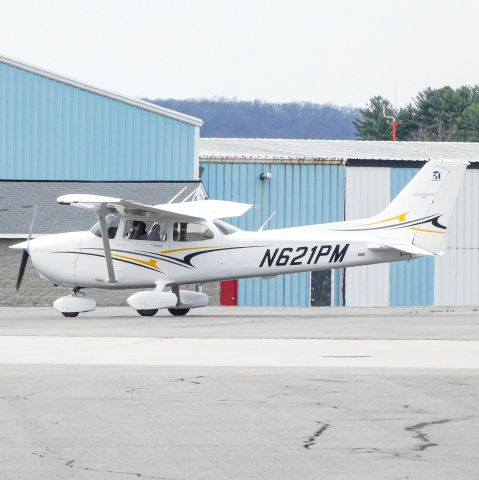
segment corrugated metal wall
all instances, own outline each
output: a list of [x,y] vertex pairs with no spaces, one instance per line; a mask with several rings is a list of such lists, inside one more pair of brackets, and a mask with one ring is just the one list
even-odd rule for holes
[[[269,224],[268,228],[279,228],[342,220],[344,216],[344,167],[335,165],[243,163],[224,163],[202,162],[204,169],[202,180],[211,198],[239,201],[259,205],[244,216],[231,221],[246,230],[257,230],[273,211],[277,212]],[[310,306],[310,273],[302,273],[291,275],[280,276],[270,280],[256,279],[240,280],[239,285],[239,304],[245,306]],[[335,275],[334,280],[336,284],[334,290],[336,302],[340,302],[342,297],[341,286],[341,275]],[[262,181],[258,178],[262,172],[272,172],[271,181]]]
[[[389,289],[390,287],[390,305],[395,306],[418,305],[430,305],[434,303],[434,258],[428,257],[424,257],[416,260],[391,263],[389,270],[390,274]],[[420,168],[397,168],[395,167],[390,169],[391,175],[391,201],[400,191],[416,174]]]
[[444,256],[435,258],[435,305],[479,305],[479,223],[476,218],[479,210],[479,169],[468,169],[466,172],[464,186],[460,191],[454,212],[448,226],[447,234],[448,247]]
[[0,179],[83,180],[189,180],[194,178],[195,156],[195,126],[97,94],[0,62]]
[[[390,202],[390,168],[376,167],[346,167],[346,187],[345,210],[346,220],[367,218],[381,212]],[[347,268],[345,275],[345,297],[347,306],[389,306],[389,263],[359,267]]]

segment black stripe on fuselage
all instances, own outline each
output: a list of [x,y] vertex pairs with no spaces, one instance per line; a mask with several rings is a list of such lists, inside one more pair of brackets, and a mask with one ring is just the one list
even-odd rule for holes
[[438,220],[442,215],[430,215],[432,216],[425,217],[421,219],[417,219],[406,222],[399,224],[384,226],[365,228],[343,229],[335,229],[335,231],[352,231],[356,232],[363,231],[370,231],[388,229],[398,229],[410,227],[427,223],[431,223],[438,228],[444,229],[448,228],[447,227],[440,225]]
[[191,260],[195,257],[202,254],[212,252],[224,251],[229,250],[233,250],[249,248],[254,248],[267,247],[270,245],[263,245],[259,246],[253,246],[233,247],[229,247],[214,249],[207,250],[196,252],[191,253],[187,255],[183,258],[183,261],[188,265],[194,266],[191,264]]
[[439,221],[440,215],[432,219],[431,224],[432,222],[432,225],[438,228],[446,230],[447,228],[447,227],[439,223]]
[[[141,255],[147,257],[151,257],[156,258],[175,265],[180,266],[191,269],[192,268],[196,268],[191,262],[192,259],[197,256],[205,253],[239,249],[252,248],[268,247],[268,245],[258,245],[256,246],[230,247],[216,248],[212,248],[199,251],[188,254],[182,259],[168,256],[153,252],[145,251],[128,251],[116,249],[112,249],[112,252],[126,253],[132,255]],[[101,248],[95,247],[91,247],[88,249],[95,250],[104,250]]]
[[[151,270],[155,272],[165,274],[162,271],[149,266],[137,263],[124,259],[117,258],[112,256],[112,260],[121,262],[129,264],[147,269]],[[62,253],[75,254],[82,255],[93,256],[101,258],[105,258],[105,255],[92,253],[82,252],[59,251],[54,253]]]
[[[191,266],[184,265],[183,261],[179,259],[156,253],[143,251],[129,251],[117,249],[112,249],[111,252],[121,253],[125,253],[131,255],[140,255],[146,257],[152,257],[178,266],[182,266],[186,268],[195,268]],[[99,250],[103,251],[103,249],[95,247],[86,248],[84,249],[93,250]]]

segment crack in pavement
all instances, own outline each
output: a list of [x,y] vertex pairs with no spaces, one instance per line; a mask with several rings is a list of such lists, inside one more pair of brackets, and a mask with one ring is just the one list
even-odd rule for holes
[[414,438],[418,439],[421,442],[414,449],[421,452],[431,447],[438,446],[439,444],[431,442],[427,434],[423,430],[428,427],[432,425],[438,425],[445,424],[451,422],[451,419],[444,419],[428,422],[422,422],[405,428],[405,431],[410,432],[414,432]]
[[394,451],[387,450],[375,447],[353,447],[353,448],[348,449],[354,453],[365,454],[378,454],[384,456],[388,458],[392,458],[405,459],[417,462],[426,462],[419,457],[412,457],[406,453]]
[[31,455],[36,456],[43,459],[53,459],[62,462],[64,466],[70,468],[79,470],[99,473],[103,473],[123,475],[127,475],[142,479],[161,480],[168,480],[168,478],[166,477],[151,475],[137,472],[121,471],[106,469],[95,468],[86,466],[75,465],[76,460],[60,456],[54,451],[48,447],[45,448],[45,453],[36,452],[32,452]]
[[396,458],[408,458],[407,456],[402,454],[399,452],[390,451],[374,447],[355,447],[351,449],[351,450],[356,453],[366,453],[386,455],[386,456]]
[[386,458],[393,458],[404,459],[416,462],[429,463],[428,460],[424,459],[419,456],[401,452],[389,450],[384,449],[375,447],[341,447],[337,446],[331,447],[326,446],[322,447],[322,451],[332,450],[337,451],[341,450],[353,454],[380,455]]
[[267,396],[266,399],[267,400],[280,397],[287,396],[291,395],[293,392],[285,392],[287,393],[282,393],[274,394]]
[[158,386],[153,385],[151,386],[142,387],[128,386],[124,387],[126,393],[135,393],[139,391],[154,390],[159,388],[163,386],[164,385],[156,385]]
[[33,392],[26,394],[22,395],[6,396],[4,396],[0,397],[0,400],[27,400],[37,394],[34,392]]
[[313,405],[319,406],[323,408],[331,408],[337,410],[340,408],[339,406],[331,404],[329,404],[321,402],[314,402]]
[[202,383],[196,380],[199,379],[204,378],[203,374],[199,376],[191,377],[184,377],[174,380],[174,382],[187,382],[193,384],[199,385]]
[[309,449],[316,444],[316,440],[330,427],[330,424],[325,423],[321,422],[317,422],[320,426],[303,444],[303,448],[308,449]]

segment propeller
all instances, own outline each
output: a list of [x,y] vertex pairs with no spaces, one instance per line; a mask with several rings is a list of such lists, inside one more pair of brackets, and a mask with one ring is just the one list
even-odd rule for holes
[[17,293],[20,288],[24,275],[29,256],[29,245],[31,238],[35,220],[36,212],[36,204],[33,208],[33,212],[32,219],[27,239],[27,248],[23,250],[20,266],[19,272],[17,277],[16,288]]

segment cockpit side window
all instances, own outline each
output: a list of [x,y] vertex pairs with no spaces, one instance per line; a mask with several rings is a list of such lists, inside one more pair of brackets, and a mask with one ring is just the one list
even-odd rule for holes
[[139,219],[137,220],[129,220],[125,223],[124,238],[131,240],[144,240],[162,242],[167,241],[168,223],[163,222],[147,221],[144,219]]
[[[120,216],[111,214],[105,218],[109,238],[114,239],[117,233],[120,221]],[[90,230],[96,236],[101,238],[101,229],[98,221]]]
[[148,230],[147,239],[151,241],[155,241],[164,242],[167,240],[168,234],[167,235],[168,229],[168,223],[164,223],[154,222]]
[[175,222],[173,228],[173,240],[179,242],[188,242],[201,241],[208,240],[214,238],[213,232],[209,229],[207,225],[195,223]]

